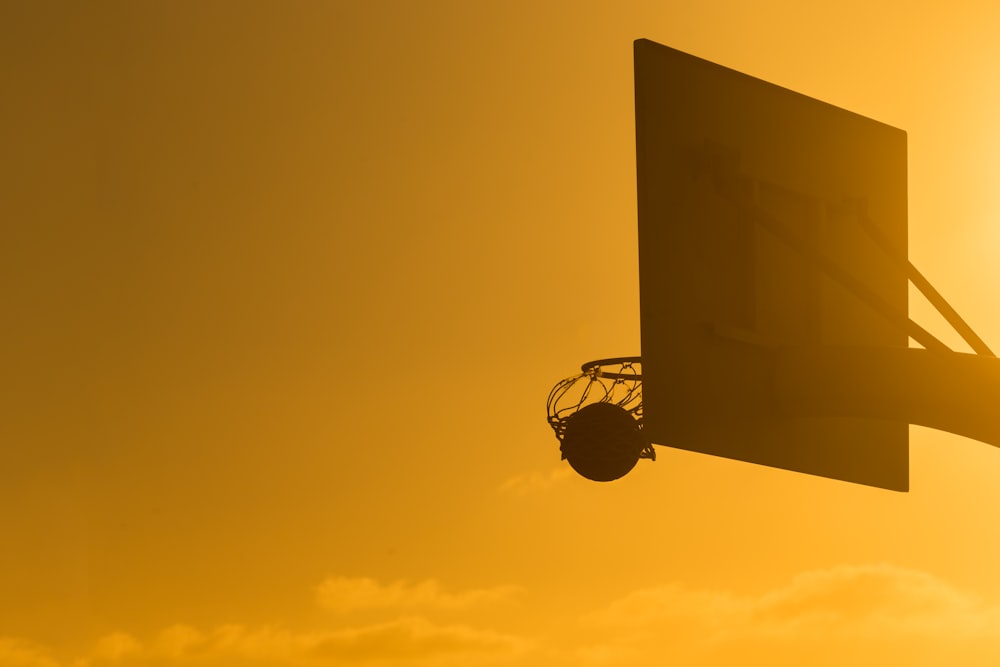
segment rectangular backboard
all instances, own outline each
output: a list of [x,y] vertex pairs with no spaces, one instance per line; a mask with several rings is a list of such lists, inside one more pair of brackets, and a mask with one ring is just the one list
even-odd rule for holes
[[634,44],[640,287],[644,430],[658,444],[894,490],[908,490],[908,424],[870,419],[784,416],[773,408],[766,362],[768,351],[797,346],[845,346],[908,347],[907,333],[821,267],[801,248],[814,249],[859,280],[872,295],[906,316],[908,281],[865,229],[861,218],[904,254],[907,245],[906,132],[648,40],[637,40]]

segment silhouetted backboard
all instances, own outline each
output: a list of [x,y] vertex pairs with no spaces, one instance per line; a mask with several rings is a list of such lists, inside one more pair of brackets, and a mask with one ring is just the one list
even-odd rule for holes
[[858,279],[871,294],[906,317],[908,282],[861,224],[862,218],[905,254],[907,242],[906,134],[898,129],[647,40],[634,44],[644,429],[654,443],[895,490],[908,489],[908,423],[861,419],[788,417],[775,410],[769,377],[769,354],[790,346],[849,346],[908,347],[908,334],[816,263],[813,250]]

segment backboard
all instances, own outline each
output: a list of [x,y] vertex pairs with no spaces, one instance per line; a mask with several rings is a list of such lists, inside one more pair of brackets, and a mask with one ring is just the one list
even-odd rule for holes
[[645,431],[653,443],[899,491],[908,489],[908,423],[852,418],[788,417],[774,407],[767,360],[772,351],[799,346],[866,346],[907,348],[907,333],[817,262],[811,251],[853,276],[873,298],[906,318],[908,289],[906,275],[895,268],[863,224],[874,225],[882,237],[905,254],[907,242],[906,137],[904,131],[645,39],[634,44],[641,327]]

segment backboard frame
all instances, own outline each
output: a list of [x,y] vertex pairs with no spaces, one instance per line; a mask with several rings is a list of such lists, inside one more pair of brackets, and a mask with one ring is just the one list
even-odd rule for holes
[[645,431],[653,443],[888,489],[908,491],[908,424],[874,419],[788,417],[776,411],[770,376],[770,351],[799,346],[907,348],[908,335],[758,222],[759,215],[769,216],[807,244],[817,247],[856,274],[877,297],[906,314],[908,281],[857,222],[862,215],[898,248],[907,248],[906,133],[899,129],[648,40],[634,43],[641,329]]

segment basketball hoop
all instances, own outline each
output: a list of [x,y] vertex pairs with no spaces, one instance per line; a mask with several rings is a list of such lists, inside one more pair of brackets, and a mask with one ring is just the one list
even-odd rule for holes
[[655,460],[655,451],[642,432],[641,357],[617,357],[592,361],[582,364],[581,374],[564,379],[553,387],[547,401],[548,421],[561,445],[562,456],[581,475],[595,481],[611,481],[629,472],[640,458]]

